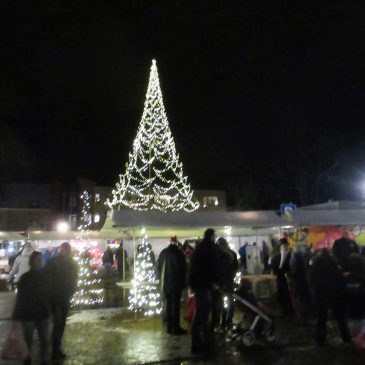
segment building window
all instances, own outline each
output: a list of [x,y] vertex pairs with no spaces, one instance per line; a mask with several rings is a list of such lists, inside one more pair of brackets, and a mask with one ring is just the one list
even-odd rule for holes
[[218,206],[219,202],[218,201],[218,197],[216,196],[210,196],[206,197],[203,197],[203,207],[205,208],[207,207]]
[[74,229],[77,227],[77,216],[76,214],[72,214],[71,216],[70,214],[70,219],[69,219],[71,224],[71,228]]
[[96,203],[100,202],[100,195],[101,194],[97,193],[95,195],[95,201]]

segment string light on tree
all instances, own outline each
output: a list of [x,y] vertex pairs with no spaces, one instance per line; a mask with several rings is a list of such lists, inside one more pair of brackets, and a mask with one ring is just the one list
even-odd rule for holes
[[199,208],[199,203],[193,199],[193,193],[187,178],[183,173],[183,166],[176,151],[175,144],[168,122],[163,102],[156,63],[153,59],[142,119],[138,129],[124,174],[119,175],[119,181],[112,193],[112,200],[107,199],[106,203],[110,208],[124,206],[137,210],[159,210],[164,212],[175,211],[182,211],[191,212]]
[[147,236],[143,236],[137,248],[135,267],[134,274],[134,278],[132,281],[132,288],[129,297],[129,309],[134,311],[143,312],[145,316],[150,316],[160,314],[162,310],[161,308],[159,291],[156,284],[156,277],[154,267],[154,255],[151,246],[147,241]]
[[81,237],[82,238],[83,238],[85,234],[89,233],[92,224],[91,203],[91,195],[86,191],[85,191],[81,194],[80,198],[82,202],[82,208],[80,222],[78,229],[80,231]]
[[92,261],[90,253],[86,251],[76,254],[74,257],[79,266],[78,283],[77,281],[78,288],[76,292],[73,296],[71,300],[71,307],[90,307],[102,304],[104,300],[103,290],[101,287],[101,280],[97,276],[97,270],[92,269]]

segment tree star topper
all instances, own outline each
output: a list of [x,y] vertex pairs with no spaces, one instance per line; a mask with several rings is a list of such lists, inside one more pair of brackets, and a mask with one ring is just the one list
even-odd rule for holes
[[116,187],[112,192],[112,200],[107,199],[106,204],[111,208],[123,206],[142,211],[151,210],[159,210],[164,212],[177,211],[182,211],[190,212],[194,211],[199,207],[199,203],[193,199],[193,194],[187,176],[183,176],[183,165],[179,160],[174,141],[168,122],[163,102],[156,63],[153,59],[142,118],[133,145],[133,149],[129,156],[129,161],[126,165],[126,170],[124,174],[119,175],[120,181],[116,183]]

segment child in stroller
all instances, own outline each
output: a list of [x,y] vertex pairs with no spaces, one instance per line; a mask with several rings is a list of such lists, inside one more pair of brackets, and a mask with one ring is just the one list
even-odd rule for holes
[[247,279],[242,278],[240,285],[233,295],[234,301],[236,306],[242,313],[242,317],[238,324],[232,328],[227,341],[232,341],[238,338],[240,338],[241,343],[245,346],[252,346],[257,339],[263,339],[268,342],[272,342],[275,340],[274,329],[274,324],[273,320],[266,312],[263,304],[259,302],[254,294],[252,283]]

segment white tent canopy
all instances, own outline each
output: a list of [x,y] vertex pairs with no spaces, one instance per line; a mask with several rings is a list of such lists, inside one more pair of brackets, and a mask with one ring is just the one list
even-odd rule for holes
[[288,224],[272,211],[227,212],[223,211],[204,212],[200,211],[191,213],[179,212],[164,213],[156,211],[150,211],[144,212],[129,210],[114,211],[114,209],[111,213],[111,217],[115,227],[137,227],[141,226],[160,227],[220,227],[225,226],[245,228],[280,227]]
[[293,225],[310,226],[324,226],[347,225],[365,225],[365,210],[299,210],[289,213],[284,216],[284,220],[289,224]]
[[27,237],[17,232],[5,231],[0,231],[0,241],[22,241],[26,239]]

